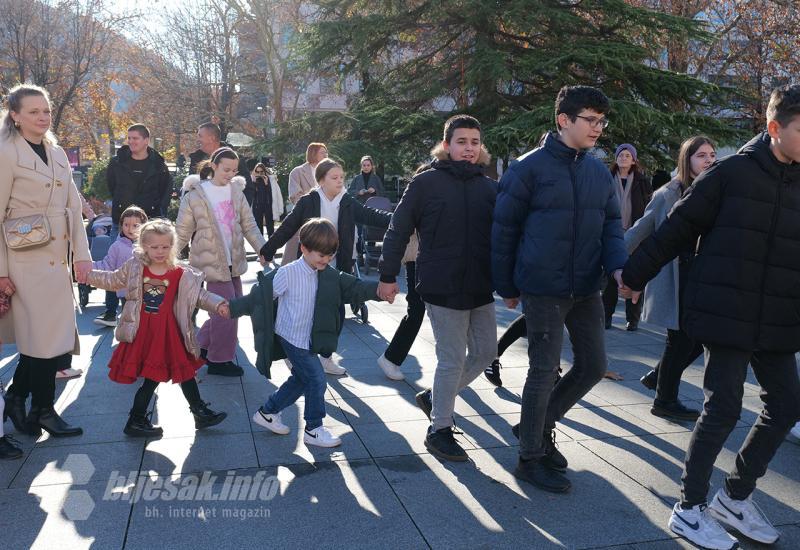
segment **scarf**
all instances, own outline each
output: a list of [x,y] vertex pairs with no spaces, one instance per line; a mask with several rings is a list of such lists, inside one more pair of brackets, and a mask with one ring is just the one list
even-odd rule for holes
[[634,176],[633,172],[629,173],[627,179],[627,183],[623,186],[619,172],[615,173],[616,191],[620,204],[621,216],[623,228],[625,231],[631,227],[631,214],[632,210],[631,201],[631,191],[634,184]]

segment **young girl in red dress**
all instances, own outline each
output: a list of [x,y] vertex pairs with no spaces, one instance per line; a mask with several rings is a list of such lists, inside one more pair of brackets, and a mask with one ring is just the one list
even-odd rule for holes
[[197,307],[222,316],[229,316],[228,304],[224,299],[203,289],[203,274],[189,266],[177,263],[175,245],[177,240],[174,227],[170,221],[155,219],[144,224],[132,258],[116,271],[92,270],[87,281],[90,285],[112,291],[127,289],[127,299],[114,335],[119,342],[109,364],[109,378],[119,383],[132,384],[140,377],[145,380],[137,392],[124,433],[136,437],[160,437],[164,430],[152,424],[147,413],[148,405],[159,383],[169,381],[179,384],[194,416],[196,429],[201,429],[218,424],[226,418],[226,413],[213,411],[201,400],[194,373],[205,363],[200,359],[192,313]]

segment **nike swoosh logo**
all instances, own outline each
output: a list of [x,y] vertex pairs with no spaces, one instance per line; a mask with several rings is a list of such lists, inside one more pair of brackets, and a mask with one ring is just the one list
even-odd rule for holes
[[317,435],[312,434],[306,431],[305,434],[310,437],[315,438],[317,438]]
[[740,513],[735,513],[720,500],[721,501],[719,501],[722,506],[726,510],[734,517],[740,521],[743,521],[743,515],[740,511]]
[[697,522],[691,523],[684,519],[680,514],[676,514],[676,517],[679,519],[690,528],[693,530],[697,531],[699,528],[699,522]]

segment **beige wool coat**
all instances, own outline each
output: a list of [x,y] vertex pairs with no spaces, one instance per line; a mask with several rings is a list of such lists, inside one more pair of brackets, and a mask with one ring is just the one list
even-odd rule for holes
[[62,148],[46,144],[47,164],[37,155],[22,136],[0,142],[0,221],[45,212],[51,228],[51,240],[45,245],[31,249],[15,251],[7,248],[4,236],[0,237],[0,277],[9,277],[17,289],[12,299],[10,312],[0,322],[0,337],[3,343],[16,343],[19,353],[46,360],[67,353],[78,354],[79,344],[75,315],[75,306],[68,253],[72,249],[74,262],[91,260],[87,238],[81,215],[82,206],[78,191],[72,180],[72,171],[66,155]]
[[[127,290],[126,298],[115,333],[116,339],[121,342],[133,342],[140,324],[143,295],[143,275],[144,265],[140,257],[135,255],[116,271],[91,270],[87,282],[92,286],[111,291]],[[178,264],[183,270],[173,308],[186,349],[195,357],[199,357],[200,350],[196,340],[196,328],[191,318],[196,307],[215,314],[219,305],[225,302],[223,298],[204,289],[202,285],[205,278],[203,273],[185,264]]]
[[226,282],[245,273],[248,268],[244,245],[245,237],[257,253],[267,242],[258,229],[251,209],[242,191],[235,185],[229,185],[236,219],[235,218],[231,255],[231,269],[229,269],[222,233],[211,208],[210,201],[202,188],[199,176],[194,175],[188,177],[184,183],[185,192],[182,198],[175,225],[178,238],[177,246],[180,251],[191,241],[189,264],[203,272],[208,282]]
[[[299,199],[298,192],[301,196],[306,194],[317,185],[314,174],[314,166],[307,162],[292,169],[289,176],[288,189],[289,200],[295,205]],[[299,233],[291,237],[284,247],[282,265],[286,265],[292,261],[297,260],[297,253],[299,246]]]

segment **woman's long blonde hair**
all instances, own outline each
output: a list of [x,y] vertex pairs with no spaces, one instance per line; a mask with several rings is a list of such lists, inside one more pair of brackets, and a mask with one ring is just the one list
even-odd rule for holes
[[151,260],[147,254],[143,247],[148,235],[170,235],[171,245],[170,253],[167,259],[167,263],[171,268],[176,266],[178,261],[176,246],[177,236],[174,225],[171,221],[157,218],[146,222],[140,229],[139,238],[135,245],[134,252],[141,260],[146,265],[151,265]]
[[[50,105],[51,101],[48,93],[45,88],[30,84],[20,84],[10,89],[6,97],[4,103],[4,108],[0,114],[0,140],[11,140],[16,138],[19,133],[10,112],[20,113],[23,98],[31,96],[43,96]],[[49,129],[42,140],[53,146],[57,145],[57,139],[50,129]]]

